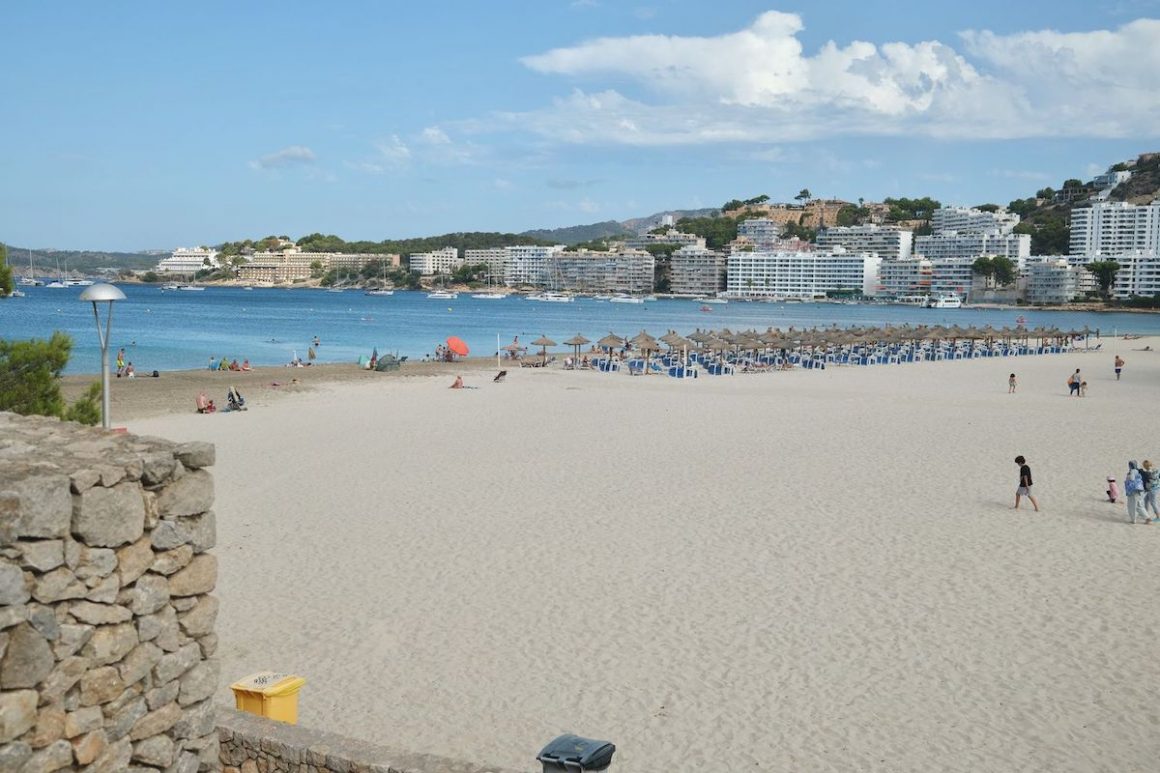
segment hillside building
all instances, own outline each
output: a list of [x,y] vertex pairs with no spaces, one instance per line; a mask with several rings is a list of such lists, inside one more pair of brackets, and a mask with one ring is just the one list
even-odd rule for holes
[[1069,256],[1072,263],[1085,263],[1100,259],[1136,252],[1160,252],[1160,198],[1149,205],[1136,205],[1125,202],[1100,202],[1087,206],[1075,208],[1072,212],[1069,248]]
[[1114,256],[1114,260],[1120,265],[1112,290],[1114,297],[1120,300],[1125,300],[1134,296],[1153,297],[1160,293],[1160,254],[1154,251],[1135,251]]
[[576,252],[559,251],[552,255],[550,273],[552,289],[591,293],[650,293],[654,284],[655,259],[651,253],[643,250],[620,249],[604,252],[584,250]]
[[1006,256],[1020,265],[1030,254],[1031,238],[1029,234],[1004,234],[996,232],[962,233],[948,231],[930,235],[918,236],[915,240],[914,253],[933,261],[942,260],[969,259],[986,256]]
[[526,285],[559,289],[558,280],[554,278],[552,258],[564,250],[566,245],[541,246],[537,245],[518,245],[505,248],[507,258],[504,269],[504,282],[511,286]]
[[642,250],[653,245],[671,245],[705,247],[705,239],[694,234],[684,233],[671,228],[662,233],[648,233],[643,235],[631,236],[615,240],[625,248],[632,250]]
[[688,246],[673,252],[670,261],[670,292],[676,294],[699,295],[715,295],[725,288],[727,258],[725,254],[700,247]]
[[215,269],[220,267],[217,250],[205,248],[186,248],[182,247],[174,250],[169,257],[165,258],[158,263],[154,270],[158,273],[193,274],[206,268]]
[[504,279],[508,258],[508,248],[502,247],[474,249],[465,250],[464,262],[467,266],[486,265],[488,274],[500,281]]
[[933,267],[930,260],[913,257],[905,260],[883,260],[879,267],[879,281],[876,294],[884,296],[895,297],[906,295],[925,295],[930,293],[933,280]]
[[1026,266],[1026,285],[1025,298],[1028,303],[1039,304],[1063,304],[1073,300],[1081,293],[1082,273],[1088,273],[1081,267],[1072,265],[1065,258],[1050,257],[1030,260]]
[[392,257],[383,255],[310,252],[304,252],[295,246],[290,245],[277,252],[256,252],[251,254],[249,262],[239,267],[238,275],[243,281],[265,284],[279,284],[300,282],[311,278],[317,270],[323,272],[332,268],[342,267],[358,270],[372,260],[380,260]]
[[834,252],[797,253],[787,252],[735,252],[727,258],[727,294],[738,297],[778,297],[812,299],[836,291],[854,291],[871,296],[877,293],[879,267],[883,259],[870,253],[848,253],[837,248]]
[[932,212],[931,225],[934,233],[953,232],[961,234],[994,232],[1001,234],[1009,234],[1020,221],[1020,216],[1001,208],[994,212],[965,207],[942,207]]
[[425,276],[431,276],[437,274],[449,274],[464,264],[464,260],[455,247],[448,246],[436,251],[421,253],[412,253],[409,258],[410,271]]
[[867,252],[874,253],[886,260],[905,260],[911,256],[913,244],[913,232],[892,227],[869,224],[870,225],[841,226],[822,229],[817,233],[817,245],[820,250],[825,251],[840,247],[849,252]]

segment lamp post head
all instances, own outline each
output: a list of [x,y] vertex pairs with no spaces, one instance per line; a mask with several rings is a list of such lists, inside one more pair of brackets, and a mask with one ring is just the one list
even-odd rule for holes
[[90,301],[94,302],[103,301],[117,301],[126,299],[125,294],[118,288],[110,284],[104,283],[90,285],[80,294],[79,299],[83,301]]

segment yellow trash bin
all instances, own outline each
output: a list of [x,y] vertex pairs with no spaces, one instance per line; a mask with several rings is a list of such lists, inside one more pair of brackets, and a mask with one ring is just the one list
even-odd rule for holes
[[249,676],[232,684],[231,688],[235,695],[237,709],[250,713],[291,724],[297,724],[297,702],[298,692],[307,681],[303,678],[293,675],[264,671]]

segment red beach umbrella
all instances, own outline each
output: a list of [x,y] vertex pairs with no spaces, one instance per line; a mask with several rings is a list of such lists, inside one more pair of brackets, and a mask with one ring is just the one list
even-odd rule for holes
[[469,348],[463,340],[457,337],[453,336],[446,339],[446,345],[451,351],[460,356],[467,356],[469,353]]

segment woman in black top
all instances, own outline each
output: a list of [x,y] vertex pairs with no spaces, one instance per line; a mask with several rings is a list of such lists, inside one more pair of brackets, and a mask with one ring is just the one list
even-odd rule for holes
[[1015,458],[1015,463],[1020,466],[1019,483],[1015,496],[1015,500],[1014,509],[1019,509],[1022,496],[1026,496],[1033,506],[1037,513],[1039,510],[1036,498],[1032,495],[1032,475],[1030,467],[1026,464],[1026,460],[1024,456],[1020,455]]

